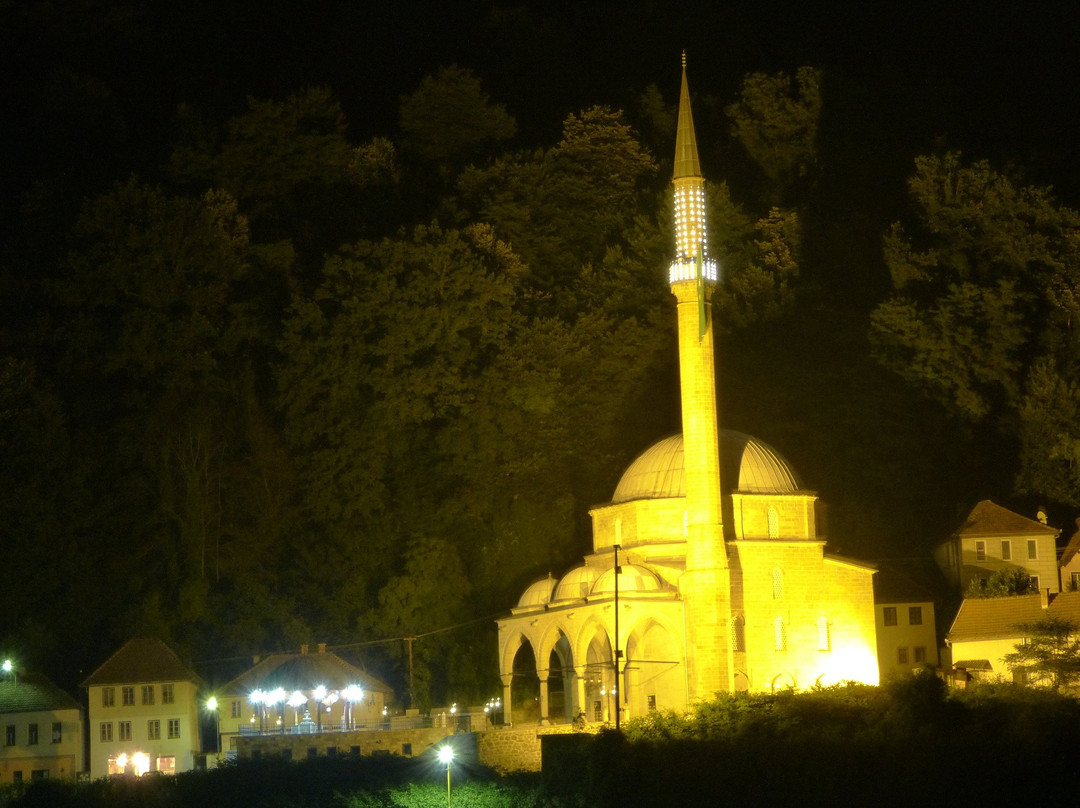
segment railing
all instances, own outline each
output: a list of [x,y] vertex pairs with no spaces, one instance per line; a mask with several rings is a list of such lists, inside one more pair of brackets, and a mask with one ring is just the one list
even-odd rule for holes
[[314,721],[302,721],[294,725],[280,726],[265,726],[261,729],[257,726],[240,726],[238,734],[243,736],[303,735],[347,732],[380,731],[403,729],[415,729],[432,728],[434,724],[431,716],[394,716],[384,720],[373,722],[354,722],[347,724],[343,721],[336,723],[322,723],[321,725]]

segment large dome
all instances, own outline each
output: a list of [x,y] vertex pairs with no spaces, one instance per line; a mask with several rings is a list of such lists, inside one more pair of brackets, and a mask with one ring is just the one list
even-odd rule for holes
[[[802,487],[798,477],[786,460],[772,447],[753,437],[731,430],[722,430],[720,434],[722,474],[725,489],[744,493],[767,494],[786,494],[798,492]],[[619,503],[643,499],[653,499],[685,496],[683,437],[678,434],[661,440],[651,446],[634,460],[623,475],[615,491],[612,502]]]

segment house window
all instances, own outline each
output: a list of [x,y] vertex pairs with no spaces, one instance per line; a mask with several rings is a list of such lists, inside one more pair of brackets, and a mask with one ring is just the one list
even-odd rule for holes
[[736,652],[745,652],[745,622],[742,615],[736,615],[731,624],[731,636],[732,650]]
[[48,775],[49,773],[47,769],[41,769],[37,770],[31,770],[31,781],[39,781],[48,779]]
[[12,746],[16,745],[16,725],[6,725],[6,737],[5,746]]
[[647,706],[648,712],[655,712],[657,708],[656,694],[649,694],[647,697]]
[[921,646],[917,646],[913,648],[914,658],[914,662],[917,664],[924,664],[926,661],[926,648]]
[[121,742],[126,741],[130,741],[132,737],[131,730],[131,721],[120,721],[118,724],[118,738]]
[[1030,590],[1036,592],[1040,591],[1040,581],[1038,575],[1029,575],[1029,584]]
[[909,609],[909,625],[922,625],[922,606],[911,606]]
[[986,542],[981,540],[975,541],[976,561],[986,561]]
[[1038,558],[1037,549],[1037,540],[1027,540],[1027,556],[1029,560],[1034,560]]
[[172,775],[176,773],[175,756],[159,756],[156,761],[156,770],[164,774]]
[[53,743],[60,743],[62,740],[62,722],[52,722],[51,741]]
[[132,706],[135,704],[134,687],[132,686],[122,686],[122,702],[123,706]]
[[909,652],[907,647],[900,647],[897,654],[898,664],[909,664]]
[[1011,560],[1011,540],[1002,540],[1000,544],[1001,554],[1002,560]]
[[160,720],[148,720],[147,734],[148,740],[160,740]]
[[786,651],[787,647],[787,634],[785,622],[782,617],[777,617],[774,622],[774,646],[776,651]]
[[111,722],[102,722],[100,725],[100,740],[103,742],[111,742],[113,739],[113,726]]
[[1070,582],[1069,587],[1070,591],[1080,591],[1080,572],[1073,572],[1070,576]]
[[180,719],[168,719],[168,723],[167,730],[169,739],[178,739],[180,736]]
[[173,684],[170,683],[161,685],[161,704],[172,704],[174,701],[174,697]]
[[242,700],[233,700],[231,703],[230,713],[232,718],[242,718]]
[[13,775],[13,783],[17,785],[22,784],[23,780],[23,775],[21,770],[16,770],[12,773]]
[[102,688],[102,707],[107,707],[105,708],[113,707],[115,702],[115,688],[110,686]]
[[142,705],[153,705],[155,702],[154,685],[142,685]]
[[778,514],[775,508],[770,506],[767,515],[768,537],[771,538],[778,538],[780,534],[779,527],[779,521]]
[[783,571],[777,567],[772,572],[773,599],[782,599],[784,595],[784,580]]
[[37,723],[31,723],[28,727],[28,745],[37,745],[39,742],[39,728]]
[[897,626],[897,611],[896,607],[888,606],[883,608],[883,624],[886,626]]
[[827,616],[822,615],[817,618],[818,648],[819,651],[831,651],[831,642],[829,621]]

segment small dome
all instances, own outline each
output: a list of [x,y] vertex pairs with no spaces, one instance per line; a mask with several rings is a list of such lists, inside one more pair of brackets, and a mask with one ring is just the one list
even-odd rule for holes
[[585,598],[589,595],[595,581],[600,576],[601,571],[593,567],[582,565],[571,570],[563,576],[555,590],[554,600],[569,600]]
[[[622,593],[657,591],[661,589],[662,585],[658,576],[648,569],[635,565],[622,564],[619,582],[619,588]],[[615,575],[613,569],[607,569],[598,579],[591,590],[593,595],[613,593],[615,586]]]
[[[722,475],[725,490],[761,494],[781,494],[794,493],[802,489],[799,479],[787,461],[772,447],[757,439],[732,430],[722,430],[720,434]],[[653,499],[685,496],[683,437],[679,434],[661,440],[647,449],[634,460],[623,475],[615,491],[612,502],[619,503],[642,499]]]
[[543,606],[550,602],[551,598],[556,582],[554,578],[549,575],[545,578],[540,580],[532,584],[525,590],[518,603],[518,607],[536,607]]

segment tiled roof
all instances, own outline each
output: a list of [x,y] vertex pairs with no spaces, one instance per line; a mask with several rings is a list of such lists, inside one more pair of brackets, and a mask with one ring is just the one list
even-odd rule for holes
[[154,638],[137,638],[129,641],[81,683],[85,687],[112,684],[188,681],[196,683],[202,682],[197,674],[182,662],[175,652],[162,641]]
[[1048,607],[1044,609],[1041,604],[1042,594],[992,598],[970,598],[964,600],[947,636],[949,642],[968,642],[977,640],[1004,639],[1023,636],[1018,626],[1037,622],[1046,617],[1054,617],[1072,622],[1080,626],[1080,592],[1064,592],[1052,597]]
[[246,695],[255,689],[270,690],[281,687],[287,690],[309,690],[321,684],[331,690],[339,690],[351,684],[357,684],[367,691],[390,693],[392,688],[331,652],[293,653],[271,654],[223,687],[221,693],[232,695]]
[[0,714],[8,714],[12,713],[79,709],[79,705],[74,698],[59,688],[43,675],[27,673],[19,673],[13,676],[4,675],[0,682]]
[[1059,565],[1063,567],[1069,564],[1080,549],[1080,519],[1077,519],[1076,530],[1070,539],[1062,554]]
[[1035,536],[1048,535],[1056,536],[1060,531],[1056,528],[1022,516],[989,500],[983,500],[974,507],[965,520],[953,533],[954,537],[1010,536],[1025,535]]

